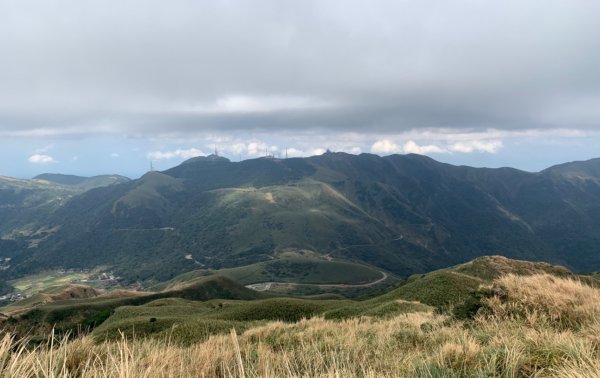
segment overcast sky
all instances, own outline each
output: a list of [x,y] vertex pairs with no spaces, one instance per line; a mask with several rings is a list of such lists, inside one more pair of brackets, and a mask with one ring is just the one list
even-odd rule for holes
[[268,154],[296,156],[317,155],[327,149],[357,153],[422,153],[444,162],[477,166],[512,166],[533,172],[559,162],[600,157],[600,2],[595,0],[447,0],[339,1],[317,0],[195,1],[111,0],[0,0],[0,175],[27,177],[44,172],[83,174],[118,173],[136,177],[148,170],[151,160],[158,169],[166,169],[190,157],[211,153],[215,148],[234,161]]

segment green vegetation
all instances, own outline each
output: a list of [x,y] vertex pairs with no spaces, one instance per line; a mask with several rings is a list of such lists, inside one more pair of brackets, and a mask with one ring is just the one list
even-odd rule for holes
[[[236,330],[247,323],[254,324],[259,321],[272,320],[297,321],[303,318],[311,317],[337,304],[324,301],[314,301],[284,298],[246,302],[217,300],[206,302],[194,302],[182,300],[162,300],[154,301],[142,306],[122,307],[116,310],[112,317],[93,332],[97,339],[118,339],[123,331],[130,337],[135,334],[156,337],[170,336],[173,329],[193,329],[196,324],[224,332],[229,332],[232,327],[222,327],[222,325],[236,325]],[[190,334],[185,342],[191,343],[203,340],[210,334],[201,329],[197,340]]]
[[11,284],[4,281],[0,281],[0,295],[4,295],[13,292],[15,289]]
[[34,177],[34,180],[68,186],[83,190],[89,190],[94,188],[124,183],[130,181],[130,179],[126,177],[118,175],[101,175],[90,177],[86,177],[71,175],[45,173]]
[[[238,325],[248,322],[280,321],[293,322],[319,315],[329,319],[345,319],[363,316],[383,317],[387,318],[410,312],[430,312],[432,307],[420,303],[400,300],[387,300],[380,298],[362,301],[332,299],[272,298],[252,301],[235,301],[213,300],[206,302],[195,302],[178,299],[158,300],[139,306],[130,306],[118,308],[112,316],[92,333],[99,339],[116,339],[124,332],[131,337],[132,334],[163,337],[170,334],[169,329],[182,327],[191,328],[193,324],[209,324],[215,321],[221,325],[223,321],[234,322]],[[186,342],[196,342],[204,339],[191,339]],[[207,333],[203,332],[198,336],[205,338]]]
[[33,294],[42,293],[47,291],[60,290],[75,281],[87,280],[90,276],[94,275],[97,271],[86,272],[88,273],[78,272],[48,271],[22,277],[18,279],[10,281],[9,282],[18,292],[28,296]]
[[88,190],[127,182],[129,179],[116,175],[97,176],[89,178],[55,174],[44,174],[30,180],[26,180],[0,176],[0,235],[0,239],[15,239],[27,241],[21,248],[11,251],[6,248],[0,249],[0,258],[13,258],[25,248],[35,246],[41,241],[45,240],[47,236],[57,231],[53,226],[49,226],[51,217],[54,212],[68,203],[71,198]]
[[[487,254],[500,252],[511,257],[565,264],[578,271],[600,269],[600,258],[594,251],[600,242],[599,213],[600,193],[599,160],[556,167],[535,174],[511,169],[480,169],[442,164],[426,157],[413,155],[380,157],[367,154],[357,156],[340,153],[329,153],[305,159],[257,159],[235,162],[214,156],[195,159],[163,172],[151,172],[138,179],[85,191],[76,185],[82,178],[51,175],[43,176],[68,185],[42,180],[0,179],[0,246],[0,279],[12,280],[45,268],[90,268],[107,265],[128,284],[136,282],[151,285],[170,280],[186,272],[201,270],[217,271],[266,263],[256,271],[230,272],[233,277],[242,281],[263,280],[303,283],[323,282],[323,277],[331,277],[330,282],[339,281],[330,265],[307,266],[305,262],[277,264],[283,250],[312,251],[320,258],[327,256],[335,261],[362,264],[403,277],[449,266]],[[369,274],[363,269],[346,266],[341,268],[352,273],[342,278],[354,282],[369,279]],[[309,287],[293,292],[311,293]],[[97,179],[107,184],[112,176]]]
[[438,308],[452,310],[455,316],[462,318],[472,316],[479,308],[481,298],[489,294],[480,288],[491,284],[494,279],[507,274],[527,275],[540,274],[550,274],[560,277],[574,277],[573,273],[563,267],[541,262],[532,262],[508,259],[501,256],[484,256],[460,265],[432,272],[427,274],[411,276],[405,284],[381,296],[379,300],[397,298],[410,301],[417,301]]
[[[210,332],[228,332],[227,325],[235,325],[238,330],[246,329],[244,324],[248,322],[255,324],[274,320],[292,322],[317,316],[340,320],[366,316],[380,318],[391,318],[405,313],[428,312],[436,309],[464,320],[473,317],[481,307],[481,300],[489,296],[492,279],[479,278],[489,273],[492,278],[507,274],[533,274],[548,273],[558,277],[573,276],[566,269],[546,264],[511,260],[498,256],[480,258],[462,265],[412,277],[402,285],[385,293],[360,300],[350,300],[337,297],[291,298],[278,297],[248,289],[226,277],[213,275],[204,277],[182,276],[166,285],[167,289],[152,293],[118,291],[103,293],[81,287],[58,288],[3,308],[3,312],[17,321],[5,323],[16,334],[35,334],[41,337],[54,328],[57,334],[76,333],[86,329],[94,329],[94,336],[97,340],[118,338],[122,331],[128,338],[134,335],[163,338],[172,335],[175,329],[183,330],[178,335],[190,335],[189,343],[203,341]],[[193,335],[194,324],[202,327],[202,331]],[[296,259],[297,254],[287,254],[281,258]]]
[[[596,332],[600,315],[600,290],[563,274],[555,275],[539,272],[549,267],[530,265],[524,271],[521,262],[497,261],[492,258],[473,265],[452,268],[465,271],[482,264],[483,271],[470,271],[475,276],[495,264],[533,274],[526,276],[509,273],[487,281],[488,294],[479,299],[480,310],[469,318],[459,319],[448,313],[440,313],[422,304],[377,297],[358,305],[371,313],[348,313],[352,301],[312,301],[284,298],[263,299],[256,301],[230,301],[213,300],[198,302],[174,298],[158,299],[140,306],[121,307],[91,334],[70,340],[66,337],[30,348],[30,344],[6,334],[0,343],[0,375],[20,377],[57,376],[84,376],[88,377],[123,376],[131,377],[164,376],[190,377],[205,376],[244,377],[275,376],[334,376],[357,377],[394,376],[457,377],[597,377],[600,358]],[[549,268],[557,272],[565,273],[561,268]]]
[[382,278],[382,273],[365,265],[339,261],[329,261],[321,259],[309,259],[298,257],[291,257],[263,262],[247,267],[232,268],[219,270],[217,274],[223,275],[243,284],[274,281],[310,284],[365,284]]
[[216,276],[205,278],[188,285],[184,285],[164,292],[150,293],[118,291],[101,294],[91,288],[83,287],[69,287],[61,292],[59,288],[53,288],[54,294],[43,293],[2,308],[3,314],[8,317],[4,324],[5,328],[18,335],[29,335],[35,338],[44,338],[53,328],[58,335],[70,334],[74,335],[91,330],[102,323],[120,307],[129,306],[139,306],[158,299],[167,298],[179,298],[197,301],[205,301],[216,298],[227,299],[253,300],[262,298],[266,295],[246,288],[226,278]]
[[204,269],[192,271],[178,276],[168,282],[153,286],[153,289],[162,289],[183,282],[188,282],[195,278],[214,274],[226,277],[244,285],[266,282],[280,282],[321,285],[357,285],[368,284],[380,280],[384,277],[381,271],[365,265],[346,261],[336,260],[322,256],[310,251],[303,251],[290,250],[278,254],[276,259],[234,268],[227,268],[213,271]]

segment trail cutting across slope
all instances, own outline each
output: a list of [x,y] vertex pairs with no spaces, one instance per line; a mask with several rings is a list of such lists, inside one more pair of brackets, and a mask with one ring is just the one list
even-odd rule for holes
[[246,285],[246,287],[257,291],[266,291],[271,290],[275,286],[299,285],[316,287],[323,288],[361,288],[370,287],[378,284],[383,282],[388,279],[388,275],[385,271],[380,271],[382,278],[374,281],[362,284],[312,284],[289,282],[262,282]]

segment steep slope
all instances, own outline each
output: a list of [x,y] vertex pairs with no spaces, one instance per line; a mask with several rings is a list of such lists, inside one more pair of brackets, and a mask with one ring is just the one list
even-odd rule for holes
[[41,241],[31,253],[17,255],[5,275],[20,275],[38,266],[88,267],[109,264],[126,279],[163,281],[189,270],[234,267],[270,260],[287,248],[308,250],[319,255],[367,263],[401,275],[428,271],[466,261],[481,255],[501,254],[509,257],[558,263],[579,271],[600,269],[600,195],[599,160],[567,164],[536,173],[530,173],[508,168],[482,169],[444,164],[420,155],[394,155],[386,157],[364,154],[328,153],[305,159],[283,159],[263,158],[234,163],[217,156],[195,158],[164,172],[150,172],[137,180],[90,190],[73,198],[52,213],[45,226],[56,231]]

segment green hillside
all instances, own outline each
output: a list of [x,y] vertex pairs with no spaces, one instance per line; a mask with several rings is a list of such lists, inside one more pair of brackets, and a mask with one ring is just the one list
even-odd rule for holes
[[343,261],[334,260],[319,256],[309,251],[290,251],[279,254],[276,259],[240,267],[215,270],[196,270],[181,275],[169,281],[170,286],[179,282],[187,282],[195,277],[201,277],[214,274],[226,277],[244,285],[266,282],[280,282],[310,284],[339,284],[354,285],[367,284],[382,279],[382,272],[366,265]]
[[61,228],[61,224],[52,224],[51,220],[57,210],[66,205],[71,199],[84,192],[91,189],[123,183],[130,180],[124,177],[115,175],[97,176],[88,178],[84,177],[54,174],[44,174],[29,180],[0,176],[0,267],[9,268],[13,263],[7,263],[3,260],[17,258],[22,254],[37,248]]
[[[419,155],[395,155],[384,157],[366,154],[328,153],[303,159],[264,158],[235,162],[216,156],[194,158],[165,172],[150,172],[139,179],[74,193],[73,185],[61,185],[41,180],[6,184],[13,188],[0,192],[0,201],[8,211],[1,213],[0,231],[9,244],[4,243],[10,262],[0,273],[0,279],[14,279],[41,269],[61,268],[88,269],[107,265],[126,283],[140,282],[151,284],[170,280],[185,272],[204,270],[219,271],[274,261],[285,250],[307,250],[319,257],[371,266],[405,277],[457,264],[484,255],[500,254],[513,258],[545,261],[566,266],[576,271],[600,270],[600,182],[598,160],[572,163],[533,173],[506,168],[483,169],[443,164]],[[325,264],[316,263],[326,269],[303,267],[305,283],[328,275]],[[291,266],[278,269],[282,274],[262,274],[253,278],[285,282]],[[360,281],[361,269],[355,270],[351,269],[351,280]],[[245,268],[231,275],[247,274],[249,268]],[[275,271],[270,263],[261,267]]]
[[119,291],[103,293],[84,286],[74,287],[70,286],[62,287],[55,287],[32,297],[0,309],[5,318],[3,326],[20,335],[47,335],[53,328],[58,335],[72,334],[76,336],[80,332],[92,329],[106,320],[118,308],[125,306],[139,306],[149,302],[165,298],[179,298],[192,301],[206,301],[216,298],[242,300],[254,300],[266,297],[266,295],[246,288],[224,277],[213,276],[168,290],[159,292],[137,292]]
[[[174,325],[181,326],[188,331],[193,328],[190,324],[209,323],[213,321],[240,322],[255,322],[272,320],[295,321],[317,315],[323,316],[328,319],[346,319],[354,317],[367,316],[386,318],[409,312],[427,312],[436,307],[444,312],[448,310],[461,317],[473,315],[481,305],[480,299],[488,294],[480,288],[490,287],[494,279],[507,274],[530,275],[546,273],[559,277],[574,276],[571,272],[561,267],[543,263],[537,263],[507,259],[499,256],[479,258],[468,263],[418,276],[412,278],[405,284],[384,294],[361,300],[331,300],[276,298],[248,302],[238,301],[212,301],[199,303],[159,300],[140,307],[125,307],[120,309],[93,333],[100,338],[118,336],[118,330],[150,327],[152,334],[161,337],[165,336]],[[187,334],[188,340],[202,340],[207,333],[196,335]],[[151,318],[157,318],[154,325],[147,324]],[[230,329],[233,325],[241,323],[230,323]],[[177,307],[186,306],[187,310]]]
[[46,173],[34,177],[34,180],[45,181],[61,185],[74,187],[78,189],[85,190],[122,183],[130,181],[130,179],[126,177],[118,175],[101,175],[90,177],[84,177],[80,176],[51,173]]
[[154,292],[133,292],[119,291],[104,293],[81,287],[56,288],[46,294],[43,301],[30,301],[2,308],[5,318],[2,325],[18,334],[45,335],[53,328],[59,334],[91,329],[96,340],[119,339],[122,332],[129,337],[151,337],[186,344],[202,341],[212,334],[229,332],[233,327],[240,331],[264,322],[276,320],[293,322],[317,316],[335,320],[363,317],[390,318],[404,313],[440,311],[461,318],[472,317],[481,306],[481,300],[491,295],[490,289],[494,279],[509,274],[524,275],[547,274],[557,277],[576,277],[564,268],[548,264],[513,260],[498,256],[479,258],[468,263],[412,277],[405,284],[379,295],[357,300],[337,298],[304,298],[278,297],[251,290],[222,276],[192,277],[185,284],[183,275],[178,282],[169,282],[170,289]]

